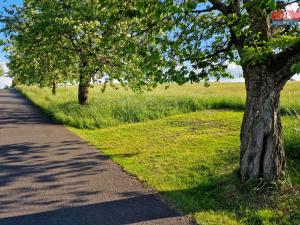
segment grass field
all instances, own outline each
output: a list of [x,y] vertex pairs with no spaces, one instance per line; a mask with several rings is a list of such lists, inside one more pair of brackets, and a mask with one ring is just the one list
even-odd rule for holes
[[[36,87],[29,87],[21,86],[17,89],[31,99],[36,104],[42,108],[56,120],[62,123],[73,127],[90,129],[108,127],[126,123],[140,122],[186,113],[193,112],[204,109],[230,109],[240,111],[244,109],[245,90],[244,84],[230,83],[212,83],[210,87],[206,88],[203,84],[185,85],[179,87],[176,85],[171,85],[166,91],[165,86],[160,86],[153,91],[139,95],[123,89],[115,90],[108,88],[106,92],[102,94],[99,85],[91,89],[90,102],[91,104],[87,107],[80,107],[77,103],[77,88],[73,87],[59,88],[56,96],[51,96],[51,89],[40,89]],[[296,113],[300,114],[300,82],[289,82],[282,94],[282,111],[285,113]]]
[[[193,214],[199,224],[251,224],[255,225],[280,224],[299,224],[299,209],[300,161],[295,155],[293,148],[300,150],[300,132],[296,133],[295,129],[300,127],[300,120],[288,117],[284,117],[284,125],[286,141],[287,153],[289,160],[289,170],[286,180],[285,189],[281,192],[274,192],[272,198],[267,197],[267,193],[244,192],[237,177],[237,170],[239,158],[239,133],[242,116],[242,112],[222,111],[206,111],[174,116],[159,120],[137,124],[125,125],[114,128],[91,130],[71,129],[77,134],[94,145],[130,173],[136,176],[162,194],[167,200],[187,214]],[[298,137],[291,138],[292,133]]]
[[[288,172],[282,189],[271,193],[265,192],[260,192],[260,187],[245,190],[238,180],[237,173],[239,158],[239,135],[245,96],[243,84],[218,84],[214,83],[209,89],[199,85],[186,85],[179,87],[172,85],[166,91],[163,86],[158,88],[153,92],[137,96],[129,91],[109,89],[106,93],[102,94],[98,87],[91,90],[91,104],[87,107],[79,107],[76,102],[76,90],[72,87],[59,89],[58,95],[53,97],[48,89],[43,90],[33,87],[19,87],[18,89],[57,120],[69,126],[74,126],[71,130],[95,146],[129,172],[162,194],[167,200],[185,213],[193,215],[198,223],[202,225],[235,224],[260,225],[269,225],[300,224],[299,204],[300,178],[300,118],[296,116],[283,116],[284,134],[284,142],[288,159]],[[291,82],[284,91],[282,98],[282,111],[286,114],[296,114],[300,112],[300,82]]]

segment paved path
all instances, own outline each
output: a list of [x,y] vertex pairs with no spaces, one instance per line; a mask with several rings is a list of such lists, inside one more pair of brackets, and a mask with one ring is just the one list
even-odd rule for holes
[[115,164],[79,138],[60,125],[56,125],[45,115],[16,93],[0,90],[0,225],[116,225],[129,224],[162,225],[182,225],[189,224],[187,218],[181,216],[165,204],[150,190],[146,188],[139,182],[124,172]]

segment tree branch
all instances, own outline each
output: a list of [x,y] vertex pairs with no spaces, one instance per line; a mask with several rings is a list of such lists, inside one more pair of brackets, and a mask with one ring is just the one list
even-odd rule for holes
[[231,13],[233,13],[233,8],[229,6],[228,6],[220,1],[218,0],[209,0],[209,2],[214,6],[212,7],[216,9],[225,15],[226,16],[230,14]]
[[239,18],[241,15],[241,0],[233,0],[233,6],[232,6],[235,12],[238,16]]
[[226,16],[232,13],[236,13],[238,16],[238,20],[233,24],[229,25],[230,35],[231,40],[230,43],[234,44],[239,51],[241,51],[243,45],[244,39],[243,41],[243,37],[237,37],[233,29],[233,26],[237,24],[241,13],[240,11],[241,9],[241,0],[233,0],[233,3],[229,6],[228,6],[225,4],[218,0],[209,0],[209,1],[213,6],[212,8],[218,10]]
[[208,8],[200,10],[191,10],[192,13],[196,13],[199,14],[207,12],[210,12],[217,9],[213,6],[213,7]]
[[211,59],[211,58],[219,56],[219,54],[224,53],[225,53],[231,50],[233,44],[231,40],[230,40],[225,48],[219,49],[214,52],[212,52],[212,53],[199,58],[193,58],[189,57],[184,60],[186,61],[190,60],[197,61],[201,61]]
[[298,3],[299,1],[300,0],[295,0],[291,2],[287,2],[279,5],[283,7],[294,3]]
[[291,67],[295,64],[300,62],[300,41],[295,44],[286,50],[280,53],[275,56],[270,63],[270,69],[275,75],[276,79],[277,79],[279,84],[284,83],[291,78],[294,74],[291,70]]

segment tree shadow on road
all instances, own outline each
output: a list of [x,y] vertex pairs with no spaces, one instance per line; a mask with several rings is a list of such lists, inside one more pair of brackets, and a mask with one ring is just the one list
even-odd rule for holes
[[[145,196],[140,196],[102,203],[74,207],[39,213],[8,218],[0,219],[0,225],[14,225],[18,224],[23,225],[98,225],[120,225],[138,223],[140,222],[153,221],[149,224],[160,224],[155,220],[166,219],[175,219],[180,215],[162,204],[162,203],[155,195],[143,195]],[[176,222],[171,224],[177,224]]]
[[[112,198],[113,201],[102,201],[98,203],[94,203],[98,195],[103,194],[99,189],[86,189],[91,179],[93,179],[95,174],[99,174],[106,171],[105,163],[108,158],[94,151],[90,151],[83,152],[78,150],[88,147],[85,143],[78,141],[65,141],[39,145],[35,143],[24,143],[5,145],[0,146],[0,219],[0,225],[20,224],[25,225],[93,225],[97,224],[106,225],[117,225],[135,223],[179,216],[177,212],[171,209],[165,204],[155,195],[136,192],[126,192],[116,193],[117,197]],[[32,210],[33,214],[27,211],[22,210],[30,207],[43,207],[39,210]],[[52,196],[51,191],[55,193],[63,193],[64,195],[60,197]],[[46,198],[41,197],[48,194]]]

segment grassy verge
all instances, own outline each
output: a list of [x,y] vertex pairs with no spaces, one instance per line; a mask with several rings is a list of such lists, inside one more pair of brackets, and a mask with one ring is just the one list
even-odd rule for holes
[[[51,96],[51,90],[34,87],[19,86],[17,89],[52,116],[55,120],[66,125],[78,128],[91,129],[109,127],[127,123],[133,123],[140,122],[162,118],[169,116],[193,112],[204,109],[229,109],[239,111],[244,110],[244,103],[245,95],[244,84],[230,83],[212,83],[210,87],[206,88],[201,84],[188,84],[180,87],[176,85],[171,85],[167,90],[164,86],[160,86],[151,92],[138,95],[124,89],[114,90],[109,87],[105,93],[101,93],[100,87],[96,86],[91,90],[90,99],[90,105],[86,107],[82,107],[77,104],[77,88],[73,87],[59,88],[57,96]],[[291,113],[296,112],[300,115],[300,82],[289,82],[282,94],[282,111]]]
[[293,117],[284,117],[284,131],[285,143],[287,150],[289,169],[285,187],[282,191],[273,193],[270,198],[266,193],[258,193],[254,191],[244,192],[240,185],[236,174],[239,158],[239,133],[242,116],[242,112],[222,111],[203,111],[137,124],[123,125],[119,127],[93,130],[70,129],[94,145],[129,172],[148,184],[162,194],[169,201],[187,214],[193,214],[198,224],[251,224],[255,225],[282,224],[299,224],[299,209],[300,161],[295,149],[299,150],[300,130],[300,120]]

